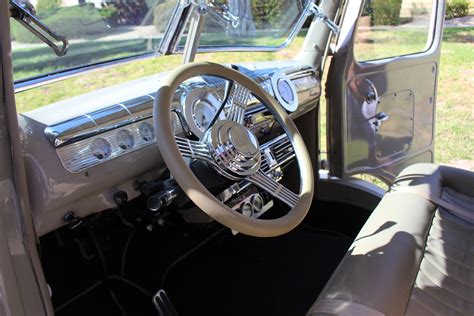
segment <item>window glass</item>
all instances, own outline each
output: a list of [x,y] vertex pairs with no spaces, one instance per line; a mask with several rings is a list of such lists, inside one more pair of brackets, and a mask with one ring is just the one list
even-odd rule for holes
[[67,54],[59,59],[50,48],[14,19],[10,19],[13,56],[14,77],[15,81],[79,66],[152,52],[162,39],[163,31],[176,4],[176,0],[70,0],[27,0],[36,10],[36,15],[39,19],[56,32],[69,40],[70,46]]
[[434,3],[433,0],[368,0],[366,4],[362,15],[359,21],[355,44],[354,52],[355,56],[358,61],[363,61],[380,59],[422,52],[428,49],[432,41],[432,37],[430,33],[431,17]]
[[303,45],[304,40],[308,31],[308,29],[304,26],[290,44],[286,47],[277,51],[269,52],[257,52],[253,51],[245,52],[221,52],[199,53],[196,56],[195,61],[206,61],[226,64],[233,63],[255,62],[266,61],[289,60],[295,58]]
[[[155,75],[165,71],[171,70],[182,64],[183,59],[183,55],[168,55],[166,56],[147,58],[143,60],[138,60],[118,66],[106,68],[35,88],[17,93],[16,96],[16,101],[18,112],[23,113],[57,102],[100,89],[112,86],[148,76]],[[287,60],[295,57],[302,45],[308,29],[303,29],[290,45],[286,48],[276,52],[225,52],[205,53],[197,54],[196,61],[209,61],[227,64],[228,63],[237,63],[261,61]]]
[[240,20],[238,25],[233,27],[222,22],[216,15],[212,14],[207,15],[202,36],[198,47],[203,48],[211,49],[215,47],[270,47],[279,48],[284,46],[290,34],[297,24],[300,19],[305,18],[303,15],[310,0],[279,1],[273,0],[246,1],[238,0],[228,0],[227,2],[231,13]]

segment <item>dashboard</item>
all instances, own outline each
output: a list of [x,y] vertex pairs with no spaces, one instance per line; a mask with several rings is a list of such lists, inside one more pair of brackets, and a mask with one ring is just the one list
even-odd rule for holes
[[[119,190],[125,191],[132,198],[140,194],[132,187],[137,180],[150,179],[161,176],[166,170],[156,145],[152,116],[154,95],[159,83],[159,77],[152,77],[146,82],[132,82],[124,86],[108,88],[90,95],[46,107],[31,113],[24,113],[20,119],[28,175],[30,179],[30,197],[32,201],[35,224],[40,235],[63,225],[62,216],[68,211],[73,210],[81,216],[114,207],[113,194]],[[297,118],[314,109],[321,94],[320,81],[312,67],[291,64],[264,66],[257,64],[238,66],[239,70],[255,80],[284,107],[293,119]],[[200,138],[224,100],[228,81],[217,77],[201,76],[186,81],[177,89],[172,102],[172,125],[175,135],[184,137],[192,135]],[[281,132],[273,116],[259,101],[254,98],[249,101],[244,120],[246,126],[252,130],[259,139],[263,156],[262,169],[267,172],[278,172],[294,158],[291,145],[286,135]],[[246,183],[236,183],[219,194],[220,199],[249,216],[258,216],[271,206],[272,202]],[[126,88],[132,97],[107,104],[102,101],[104,95],[120,95]],[[47,116],[49,111],[62,111],[59,122],[52,122]],[[96,104],[92,111],[81,111],[77,109],[84,101]],[[233,199],[240,192],[237,200]],[[146,92],[148,86],[153,87]]]

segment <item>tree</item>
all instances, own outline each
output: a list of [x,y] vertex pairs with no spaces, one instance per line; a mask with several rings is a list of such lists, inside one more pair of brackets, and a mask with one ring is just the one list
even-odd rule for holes
[[50,11],[59,8],[61,5],[62,0],[38,0],[36,7],[36,9],[38,13],[46,11]]

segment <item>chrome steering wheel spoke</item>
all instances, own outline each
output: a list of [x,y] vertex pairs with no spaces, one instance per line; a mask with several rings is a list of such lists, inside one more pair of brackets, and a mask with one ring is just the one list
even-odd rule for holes
[[254,174],[247,177],[248,181],[253,184],[264,190],[273,196],[278,199],[292,208],[296,205],[299,200],[299,195],[293,192],[287,188],[271,178],[267,175],[261,170]]
[[236,82],[234,82],[231,90],[229,95],[227,103],[230,104],[226,110],[226,120],[234,121],[240,124],[244,124],[245,111],[247,107],[249,101],[251,97],[251,93],[248,89]]
[[190,140],[186,138],[175,136],[175,139],[179,149],[183,157],[211,162],[213,162],[210,151],[207,146],[204,142]]

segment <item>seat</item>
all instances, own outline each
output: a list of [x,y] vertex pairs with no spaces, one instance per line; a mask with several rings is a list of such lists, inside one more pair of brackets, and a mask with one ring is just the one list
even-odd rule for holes
[[[385,195],[360,232],[307,315],[474,315],[474,173],[454,168],[429,164],[417,164],[409,167],[400,174],[389,193]],[[461,215],[452,210],[433,203],[427,197],[439,198],[453,206],[464,211]]]

